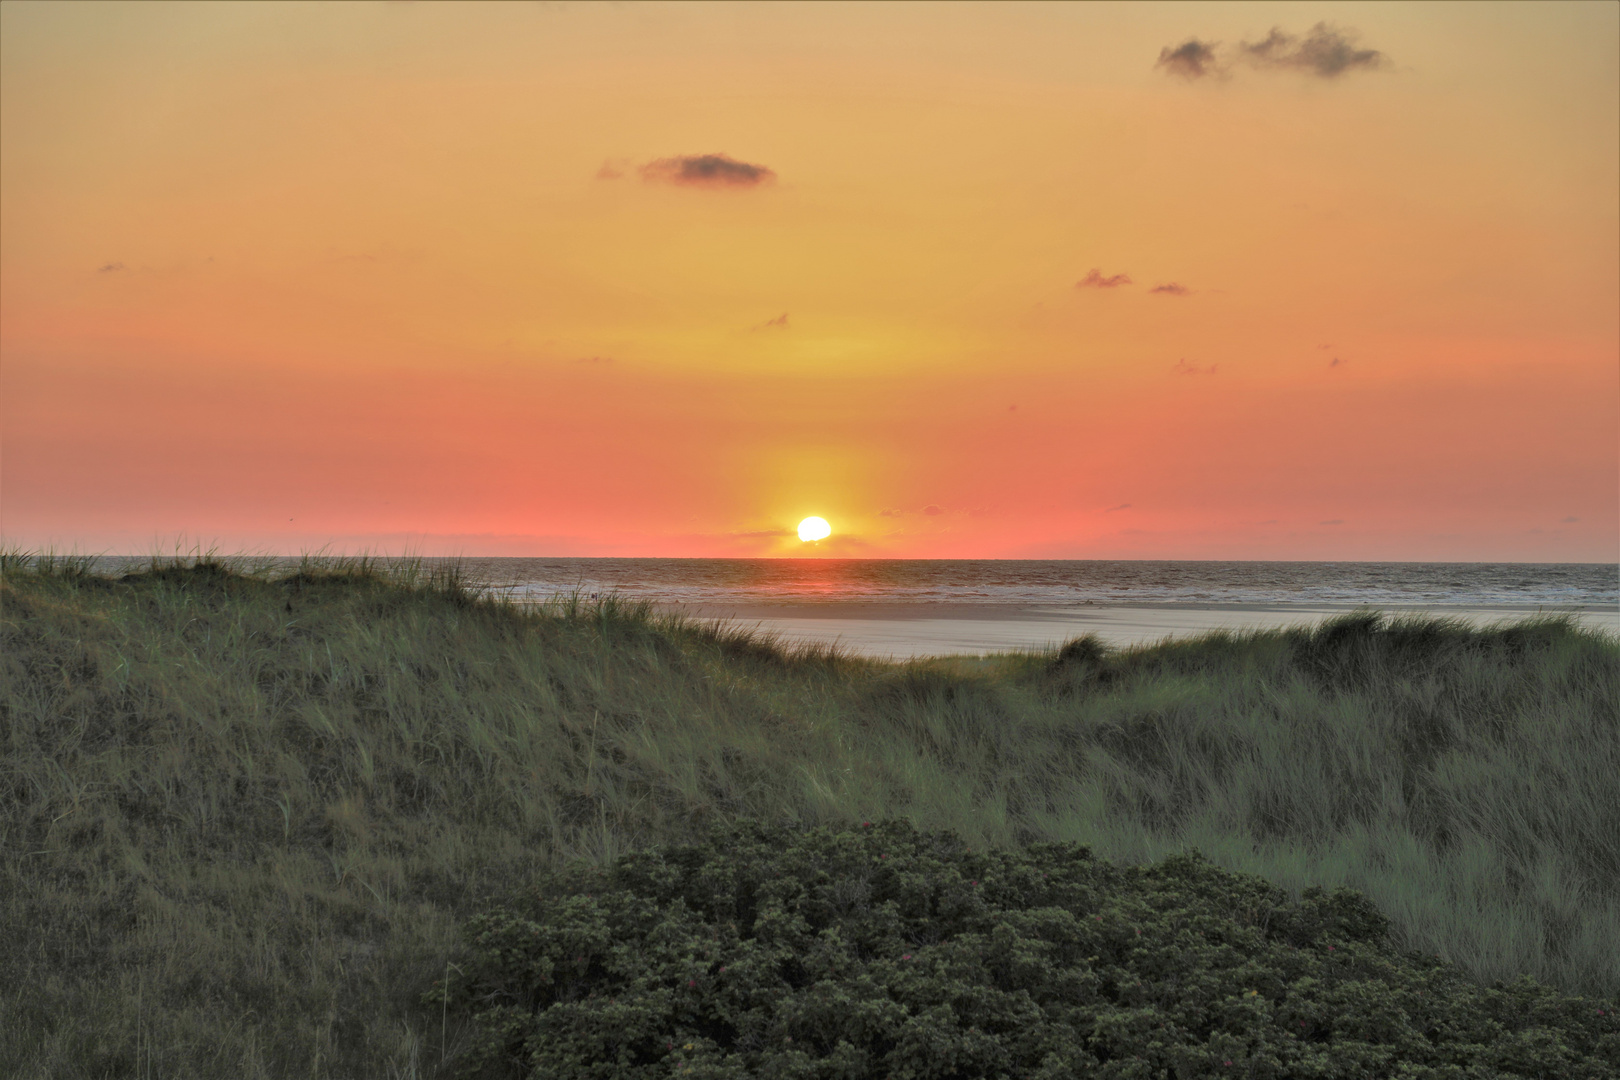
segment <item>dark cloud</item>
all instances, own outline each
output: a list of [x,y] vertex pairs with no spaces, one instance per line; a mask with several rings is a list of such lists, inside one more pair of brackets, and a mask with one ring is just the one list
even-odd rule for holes
[[1378,50],[1357,47],[1357,32],[1320,21],[1302,37],[1275,27],[1259,42],[1240,42],[1234,50],[1221,50],[1219,43],[1190,38],[1178,47],[1163,47],[1155,66],[1190,80],[1211,76],[1227,77],[1237,60],[1262,70],[1295,71],[1330,80],[1353,70],[1373,70],[1387,66],[1388,57]]
[[753,187],[774,180],[776,173],[767,167],[736,160],[723,153],[698,155],[685,155],[655,160],[642,166],[640,172],[644,180],[687,186],[718,188]]
[[1132,283],[1132,279],[1126,273],[1120,273],[1105,277],[1098,268],[1091,268],[1085,277],[1076,283],[1076,288],[1114,288]]
[[1344,365],[1346,362],[1343,358],[1335,356],[1331,360],[1329,364],[1329,368],[1336,368]]
[[789,317],[787,313],[782,314],[757,325],[752,329],[787,329]]
[[1183,358],[1171,369],[1173,373],[1186,376],[1199,375],[1213,375],[1217,373],[1218,365],[1212,364],[1202,367]]
[[99,267],[98,272],[102,273],[117,272],[125,269],[125,265],[121,262],[112,262]]
[[1125,510],[1131,508],[1133,504],[1127,503],[1122,503],[1105,509],[1104,513],[1111,513]]
[[1217,43],[1201,41],[1195,38],[1191,38],[1176,48],[1164,47],[1155,66],[1164,68],[1170,73],[1190,79],[1200,78],[1208,74],[1218,74],[1221,69],[1217,61]]
[[1171,282],[1154,286],[1150,291],[1151,293],[1178,296],[1190,295],[1192,290],[1176,282]]
[[1334,526],[1341,525],[1345,523],[1343,519],[1329,519],[1318,522],[1320,525],[1329,526]]
[[939,505],[930,504],[925,506],[922,512],[926,515],[931,516],[938,516],[946,513]]
[[1243,42],[1238,45],[1239,55],[1256,67],[1299,71],[1322,78],[1335,78],[1351,70],[1372,70],[1385,65],[1387,58],[1378,50],[1356,48],[1356,31],[1339,29],[1326,22],[1318,22],[1302,39],[1274,27],[1265,39],[1255,43]]

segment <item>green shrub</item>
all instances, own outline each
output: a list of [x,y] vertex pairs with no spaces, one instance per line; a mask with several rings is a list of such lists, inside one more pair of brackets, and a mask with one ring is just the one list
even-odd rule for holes
[[830,1078],[1017,1077],[1614,1077],[1620,1055],[1620,1025],[1610,1005],[1556,993],[1529,980],[1483,989],[1438,961],[1393,949],[1386,919],[1359,892],[1311,890],[1297,902],[1259,877],[1223,871],[1196,854],[1176,855],[1150,867],[1119,869],[1075,845],[1040,844],[1021,851],[972,851],[950,833],[924,833],[898,820],[844,831],[744,825],[714,831],[708,843],[629,854],[605,869],[581,867],[546,879],[531,893],[472,919],[467,928],[472,955],[464,973],[428,994],[437,1008],[475,1016],[481,1041],[465,1060],[468,1073],[556,1078],[721,1077]]

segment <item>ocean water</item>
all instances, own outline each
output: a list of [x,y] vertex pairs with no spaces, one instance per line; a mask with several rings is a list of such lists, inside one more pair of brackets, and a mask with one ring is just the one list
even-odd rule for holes
[[629,558],[468,558],[461,562],[477,578],[516,600],[540,600],[576,592],[587,596],[609,594],[661,603],[711,606],[824,603],[901,605],[972,604],[1054,607],[1152,604],[1437,607],[1559,609],[1620,608],[1620,566],[1613,564],[1551,564],[983,560],[674,559]]

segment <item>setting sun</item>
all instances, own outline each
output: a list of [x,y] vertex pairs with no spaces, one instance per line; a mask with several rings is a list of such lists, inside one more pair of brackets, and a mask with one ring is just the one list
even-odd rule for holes
[[812,542],[824,539],[830,535],[831,531],[830,525],[825,519],[815,516],[804,519],[798,526],[798,537],[805,542]]

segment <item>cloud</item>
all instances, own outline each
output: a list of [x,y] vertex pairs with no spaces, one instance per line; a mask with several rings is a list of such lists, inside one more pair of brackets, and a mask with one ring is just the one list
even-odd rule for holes
[[1260,70],[1293,71],[1325,79],[1334,79],[1350,71],[1379,69],[1388,66],[1388,57],[1378,50],[1357,47],[1358,32],[1320,21],[1301,37],[1275,27],[1259,42],[1240,42],[1234,50],[1223,50],[1218,43],[1190,38],[1179,46],[1162,48],[1155,67],[1189,80],[1201,79],[1208,76],[1227,77],[1238,60]]
[[1109,289],[1131,284],[1132,280],[1126,273],[1120,273],[1105,277],[1098,268],[1091,268],[1085,277],[1076,283],[1075,288],[1096,288]]
[[1264,40],[1255,43],[1243,42],[1238,45],[1239,55],[1256,67],[1299,71],[1314,76],[1331,79],[1353,70],[1371,70],[1384,66],[1388,60],[1379,50],[1357,48],[1355,42],[1358,35],[1353,30],[1343,31],[1325,22],[1318,22],[1302,39],[1274,27]]
[[880,516],[887,517],[896,518],[903,515],[904,511],[900,509],[885,509],[880,512]]
[[773,181],[776,175],[769,167],[736,160],[723,153],[698,155],[684,155],[656,160],[643,165],[639,170],[644,180],[686,186],[718,188],[752,187]]
[[922,512],[928,516],[938,516],[946,513],[939,505],[930,504],[925,506]]
[[579,358],[576,363],[591,365],[608,365],[614,363],[613,358],[596,355]]
[[798,534],[796,529],[781,528],[782,529],[741,532],[732,533],[727,535],[737,538],[761,538],[784,537],[791,536],[796,538]]
[[756,330],[780,329],[784,330],[788,328],[789,317],[786,312],[776,317],[765,321],[750,328]]
[[1345,523],[1343,519],[1329,519],[1320,521],[1318,525],[1331,526],[1341,525]]
[[1150,289],[1150,293],[1178,296],[1190,295],[1193,291],[1177,282],[1171,282],[1157,285]]
[[1125,510],[1131,508],[1133,504],[1127,503],[1122,503],[1105,509],[1104,513],[1111,513]]
[[1335,356],[1331,360],[1328,366],[1331,368],[1336,368],[1342,366],[1347,363],[1343,358]]
[[1217,61],[1217,43],[1201,41],[1195,38],[1191,38],[1176,48],[1163,47],[1155,67],[1164,67],[1167,72],[1190,79],[1200,78],[1208,74],[1219,74],[1223,71]]
[[596,173],[596,178],[600,180],[610,180],[622,178],[628,170],[630,164],[628,159],[606,159]]
[[1567,516],[1561,519],[1561,522],[1566,524],[1579,522],[1580,518],[1576,516]]
[[121,271],[125,269],[125,265],[121,262],[112,262],[101,266],[98,270],[99,273],[108,273]]
[[1202,367],[1183,358],[1171,369],[1173,373],[1186,376],[1201,375],[1213,375],[1217,373],[1218,365],[1212,364]]

